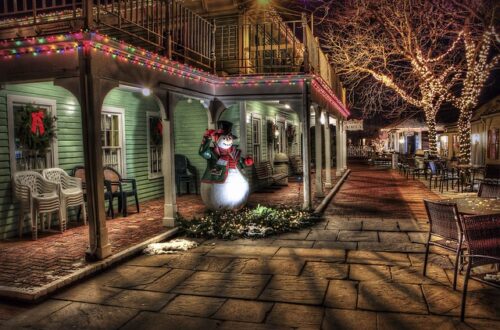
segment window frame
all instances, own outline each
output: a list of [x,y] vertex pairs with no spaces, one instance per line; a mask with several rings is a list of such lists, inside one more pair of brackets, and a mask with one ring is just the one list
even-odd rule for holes
[[[119,132],[119,139],[121,146],[121,155],[119,160],[120,164],[120,171],[118,171],[122,176],[126,176],[127,171],[127,167],[125,161],[126,157],[125,130],[125,109],[116,107],[108,106],[103,106],[101,113],[101,128],[102,126],[102,116],[107,114],[116,115],[120,116],[118,121],[121,129]],[[102,159],[104,156],[104,147],[101,141],[101,149],[103,154]],[[101,130],[101,134],[104,134],[104,131]],[[103,161],[103,166],[105,166],[104,162],[104,158]]]
[[[250,123],[251,121],[251,134],[252,132],[251,138],[252,152],[253,158],[255,163],[260,163],[262,160],[262,136],[263,132],[262,125],[262,118],[263,117],[258,114],[252,113]],[[254,138],[255,134],[254,129],[254,120],[258,121],[258,129],[260,134],[258,134],[258,143],[255,143]],[[256,157],[255,152],[255,147],[258,146],[259,153]]]
[[[151,156],[150,129],[150,118],[156,117],[162,120],[161,112],[157,111],[147,111],[146,114],[146,124],[147,144],[148,166],[148,179],[154,179],[161,178],[164,176],[163,171],[163,167],[160,172],[156,173],[152,173],[151,170]],[[163,151],[162,149],[162,156],[159,161],[162,166]]]
[[[15,118],[14,109],[14,104],[31,104],[43,106],[50,108],[50,112],[51,116],[57,116],[57,103],[55,99],[37,97],[15,94],[7,94],[7,101],[8,133],[9,160],[11,177],[13,177],[17,170],[15,152],[15,139],[14,116]],[[59,166],[58,147],[58,139],[57,137],[51,140],[51,150],[50,155],[53,168]],[[54,123],[54,128],[57,133],[57,120]]]

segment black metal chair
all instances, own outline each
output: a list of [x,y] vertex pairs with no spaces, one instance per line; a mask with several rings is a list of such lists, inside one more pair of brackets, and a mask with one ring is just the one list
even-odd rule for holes
[[195,167],[190,164],[189,160],[186,156],[179,154],[175,154],[175,177],[177,190],[177,194],[181,194],[181,184],[186,182],[187,193],[190,194],[190,187],[191,183],[194,183],[195,189],[195,193],[198,194],[197,175],[197,171]]
[[[426,245],[426,250],[424,262],[423,275],[426,275],[427,264],[430,246],[431,244],[456,253],[454,269],[453,288],[455,291],[456,287],[458,270],[460,263],[460,257],[465,249],[466,248],[463,243],[463,236],[461,230],[458,210],[456,204],[452,203],[442,203],[424,200],[424,202],[430,224],[430,228],[428,238]],[[438,240],[431,240],[433,236],[437,236]]]
[[137,213],[141,212],[140,211],[139,204],[136,181],[136,179],[124,178],[113,168],[109,166],[104,166],[104,176],[105,180],[109,182],[112,198],[117,197],[118,199],[118,207],[124,217],[126,217],[128,213],[127,206],[127,198],[133,196],[135,199]]
[[440,166],[441,177],[440,182],[440,192],[444,192],[444,185],[446,182],[446,186],[447,192],[449,189],[449,184],[451,181],[451,188],[454,189],[455,183],[458,188],[460,183],[460,178],[458,174],[455,170],[456,169],[447,167],[446,163],[442,162],[437,166]]
[[[108,209],[106,213],[106,215],[111,216],[109,217],[114,218],[113,199],[112,193],[111,184],[109,181],[105,180],[104,183],[105,188],[104,195],[105,200],[108,202]],[[82,181],[82,187],[84,194],[84,198],[86,202],[86,191],[85,174],[85,170],[84,166],[78,165],[73,168],[72,172],[72,176],[80,178]],[[79,210],[77,216],[78,220],[80,218],[80,214],[81,210]]]
[[[468,253],[464,256],[467,261],[467,265],[464,282],[461,305],[461,321],[464,321],[468,283],[469,278],[471,278],[471,269],[478,266],[500,263],[500,214],[497,215],[465,216],[461,218],[461,225],[468,247]],[[493,280],[488,280],[487,274],[484,274],[472,277],[481,282],[495,287],[500,288],[500,283]]]
[[500,184],[496,184],[484,183],[484,182],[480,184],[478,193],[478,197],[489,198],[500,198]]
[[479,183],[480,182],[495,184],[500,184],[500,165],[496,164],[487,164],[484,169],[484,175],[483,179],[478,179]]
[[434,188],[437,188],[438,183],[438,179],[441,186],[443,175],[442,169],[438,163],[434,161],[430,161],[428,162],[429,172],[429,189],[432,189],[432,182],[434,178]]

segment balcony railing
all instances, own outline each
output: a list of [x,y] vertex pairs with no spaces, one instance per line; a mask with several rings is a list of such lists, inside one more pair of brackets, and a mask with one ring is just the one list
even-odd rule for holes
[[284,22],[280,21],[269,21],[251,24],[219,25],[216,31],[216,46],[217,70],[230,74],[284,73],[295,72],[304,72],[304,46],[299,40],[303,34],[303,25],[301,21]]
[[88,26],[108,35],[138,47],[161,53],[170,58],[191,64],[212,71],[214,67],[214,25],[210,22],[173,0],[95,0],[91,1],[81,0],[13,0],[11,1],[0,1],[0,39],[45,35],[81,29]]

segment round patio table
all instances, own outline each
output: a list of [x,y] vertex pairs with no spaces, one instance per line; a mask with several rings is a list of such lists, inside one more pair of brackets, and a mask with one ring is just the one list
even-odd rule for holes
[[452,203],[456,203],[458,210],[458,212],[462,214],[473,215],[487,215],[500,214],[500,199],[498,198],[467,197],[462,198],[448,199],[441,200],[441,202]]

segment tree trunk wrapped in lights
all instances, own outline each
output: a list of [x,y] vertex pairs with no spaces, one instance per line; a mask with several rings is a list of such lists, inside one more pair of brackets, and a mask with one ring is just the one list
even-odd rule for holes
[[500,54],[491,55],[493,46],[498,37],[493,25],[491,25],[479,35],[481,37],[475,37],[471,30],[474,26],[467,20],[463,36],[463,40],[465,47],[465,77],[462,82],[462,88],[460,96],[454,100],[454,104],[460,111],[458,124],[459,134],[459,158],[462,163],[470,163],[471,157],[471,120],[473,111],[477,106],[480,94],[490,74],[498,64],[500,60]]

